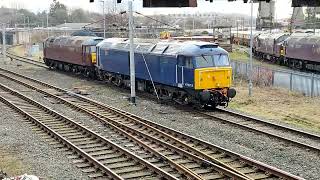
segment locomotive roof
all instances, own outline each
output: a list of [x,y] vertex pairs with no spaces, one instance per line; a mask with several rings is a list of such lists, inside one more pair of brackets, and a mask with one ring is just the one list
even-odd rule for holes
[[290,44],[320,44],[320,36],[318,35],[313,34],[309,33],[295,33],[291,35],[287,40]]
[[285,35],[289,35],[286,33],[263,33],[259,35],[258,38],[261,39],[277,39]]
[[88,45],[95,45],[99,42],[103,40],[103,38],[90,36],[60,36],[58,37],[51,37],[46,40],[46,41],[55,45],[71,45],[75,46]]
[[[186,41],[170,40],[148,39],[135,39],[134,47],[136,52],[147,53],[161,54],[168,55],[177,55],[194,56],[198,56],[204,54],[228,54],[228,52],[218,46],[217,44],[200,41]],[[103,49],[113,49],[120,50],[129,51],[130,45],[128,39],[120,38],[108,38],[96,45]]]

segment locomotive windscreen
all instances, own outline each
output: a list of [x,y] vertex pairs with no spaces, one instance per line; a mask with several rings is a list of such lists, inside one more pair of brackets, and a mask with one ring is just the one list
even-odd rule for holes
[[216,55],[204,55],[196,57],[195,56],[196,66],[197,68],[212,67],[221,67],[230,66],[230,62],[229,61],[228,55],[222,54],[218,54]]

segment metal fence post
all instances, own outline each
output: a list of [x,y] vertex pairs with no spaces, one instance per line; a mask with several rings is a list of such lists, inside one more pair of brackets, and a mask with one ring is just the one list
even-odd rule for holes
[[232,74],[233,76],[232,75],[232,80],[236,79],[235,78],[236,73],[237,69],[237,62],[234,62],[234,69]]
[[314,73],[312,73],[311,84],[311,97],[314,97],[314,79],[315,81]]
[[275,74],[274,70],[272,70],[272,77],[270,78],[272,78],[271,82],[271,86],[275,86],[274,85],[275,76],[274,78]]
[[290,76],[290,91],[293,91],[293,73],[291,71]]
[[248,72],[248,64],[246,62],[246,78],[248,78],[249,77]]
[[257,81],[260,81],[260,76],[261,72],[260,74],[261,68],[260,66],[257,66],[257,72],[258,70],[257,75]]
[[2,35],[2,51],[3,59],[6,59],[6,24],[3,24]]

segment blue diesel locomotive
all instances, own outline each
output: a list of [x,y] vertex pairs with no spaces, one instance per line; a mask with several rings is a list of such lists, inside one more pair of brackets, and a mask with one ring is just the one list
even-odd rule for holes
[[[204,106],[214,107],[219,106],[226,106],[231,98],[235,97],[236,93],[235,89],[231,88],[232,78],[232,69],[230,66],[228,52],[221,48],[216,44],[197,41],[182,42],[174,40],[157,40],[135,39],[135,62],[137,89],[141,91],[146,91],[152,93],[156,89],[160,97],[164,99],[172,99],[183,104],[199,104],[203,107]],[[113,83],[118,86],[130,86],[130,80],[129,43],[128,39],[111,38],[103,41],[97,44],[97,60],[96,67],[97,77],[101,80],[105,80]]]

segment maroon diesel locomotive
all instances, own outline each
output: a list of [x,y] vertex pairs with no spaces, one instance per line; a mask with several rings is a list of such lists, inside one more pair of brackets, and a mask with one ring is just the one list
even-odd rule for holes
[[104,39],[99,37],[81,36],[71,36],[69,37],[65,36],[61,36],[57,37],[48,38],[44,43],[44,61],[46,65],[52,68],[57,69],[68,71],[72,71],[75,73],[79,73],[83,74],[87,76],[94,76],[95,74],[96,52],[96,45]]
[[292,68],[301,70],[305,71],[307,70],[309,71],[320,72],[320,36],[312,34],[306,33],[302,33],[289,35],[285,33],[279,33],[275,34],[267,33],[257,35],[254,40],[253,52],[256,57],[261,59],[265,59],[272,62]]

